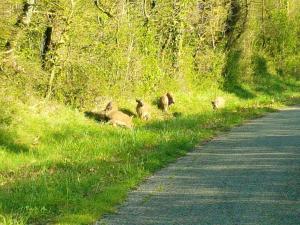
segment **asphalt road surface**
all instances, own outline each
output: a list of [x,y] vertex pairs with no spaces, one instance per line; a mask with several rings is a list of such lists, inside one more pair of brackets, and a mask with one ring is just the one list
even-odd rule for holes
[[126,202],[118,209],[117,213],[104,216],[97,224],[118,225],[257,225],[300,225],[300,107],[292,107],[250,122],[227,133],[202,146],[198,147],[194,151],[153,175],[136,190],[130,193]]

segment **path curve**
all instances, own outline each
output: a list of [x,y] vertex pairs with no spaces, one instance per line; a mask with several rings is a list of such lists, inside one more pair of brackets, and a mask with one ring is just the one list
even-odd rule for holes
[[292,107],[250,122],[243,126],[234,128],[231,132],[215,139],[209,143],[197,148],[186,156],[158,172],[151,177],[136,190],[130,193],[126,202],[121,206],[116,214],[107,215],[96,224],[119,225],[259,225],[300,225],[300,107]]

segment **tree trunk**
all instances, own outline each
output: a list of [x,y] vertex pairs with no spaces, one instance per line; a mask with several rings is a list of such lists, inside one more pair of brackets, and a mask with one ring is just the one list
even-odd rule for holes
[[27,0],[24,4],[22,14],[16,23],[13,31],[12,31],[10,39],[7,41],[5,46],[6,48],[6,52],[5,61],[10,62],[8,65],[11,65],[14,70],[19,71],[23,69],[18,65],[16,57],[14,52],[21,34],[22,29],[22,25],[26,25],[28,26],[30,24],[33,13],[35,2],[35,0]]

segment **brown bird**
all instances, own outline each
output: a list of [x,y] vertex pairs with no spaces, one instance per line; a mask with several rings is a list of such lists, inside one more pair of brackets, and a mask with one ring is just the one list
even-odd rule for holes
[[214,110],[224,108],[225,106],[225,100],[224,98],[219,96],[218,98],[217,96],[215,100],[211,102]]
[[133,128],[133,126],[132,117],[131,117],[124,113],[118,110],[118,107],[116,103],[111,101],[112,102],[109,102],[103,111],[103,112],[105,116],[108,120],[108,123],[112,124],[114,126],[123,126],[129,128]]
[[148,105],[144,103],[145,102],[140,99],[136,99],[137,104],[136,109],[137,114],[141,119],[145,120],[149,120],[151,116],[150,114],[149,107]]
[[167,93],[164,95],[160,97],[159,102],[159,107],[165,112],[167,112],[170,105],[174,104],[175,102],[174,98],[172,94],[168,92],[169,93]]
[[118,106],[116,102],[110,101],[106,106],[104,110],[104,111],[108,112],[106,111],[114,111],[118,110]]
[[123,126],[127,128],[133,128],[133,124],[132,117],[131,117],[124,113],[120,111],[109,111],[111,112],[107,112],[106,115],[109,120],[108,123],[112,124],[114,126]]

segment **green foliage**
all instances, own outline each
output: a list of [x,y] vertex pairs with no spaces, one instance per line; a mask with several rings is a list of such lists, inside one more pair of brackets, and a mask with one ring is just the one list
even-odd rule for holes
[[[87,108],[92,106],[95,96],[107,96],[118,97],[120,92],[129,95],[148,95],[154,91],[180,88],[183,90],[201,87],[219,84],[223,62],[222,46],[225,42],[225,33],[227,16],[229,9],[228,1],[218,1],[212,0],[207,2],[170,0],[166,1],[144,1],[123,1],[101,1],[101,6],[97,8],[93,1],[88,2],[80,0],[58,0],[54,1],[36,1],[34,14],[29,25],[16,27],[12,24],[18,35],[14,52],[15,59],[11,59],[12,66],[16,62],[21,69],[16,74],[6,61],[3,65],[3,71],[12,83],[17,82],[41,96],[48,96],[78,108]],[[40,56],[45,46],[45,32],[51,26],[51,42],[44,56]],[[20,1],[16,14],[22,15],[22,5]],[[4,45],[6,41],[10,41],[10,37],[6,36],[2,43]],[[0,32],[12,33],[9,29]]]
[[296,49],[297,39],[297,27],[294,21],[289,19],[286,10],[281,9],[279,10],[272,10],[267,21],[265,25],[266,27],[266,31],[263,38],[265,39],[266,50],[273,56],[277,56],[280,55],[284,56],[289,55],[294,53]]
[[[154,92],[178,89],[185,91],[191,91],[199,89],[216,89],[221,86],[230,87],[232,82],[227,80],[235,77],[235,83],[252,82],[254,69],[250,67],[253,52],[260,51],[261,46],[265,47],[264,51],[274,59],[278,73],[285,71],[294,76],[298,76],[299,62],[291,54],[298,55],[299,23],[297,12],[290,16],[284,6],[274,7],[275,2],[269,0],[265,6],[255,4],[245,5],[242,0],[222,1],[179,1],[175,0],[161,1],[121,1],[101,1],[98,7],[92,1],[88,2],[80,0],[57,0],[55,1],[37,1],[30,24],[25,26],[15,26],[14,22],[22,15],[22,2],[12,1],[4,6],[6,11],[17,16],[11,17],[9,21],[0,20],[4,28],[1,32],[1,48],[5,51],[4,44],[12,39],[16,45],[13,56],[8,57],[3,53],[2,70],[4,81],[19,87],[19,91],[34,92],[42,97],[47,96],[80,109],[93,107],[95,98],[102,96],[120,97],[120,92],[125,96],[147,96]],[[237,66],[231,66],[231,58],[234,53],[227,53],[227,50],[240,52],[240,60]],[[45,51],[45,31],[51,27],[51,40]],[[256,18],[249,14],[253,11],[260,12],[264,6],[265,14],[263,21],[258,14]],[[253,44],[261,43],[256,51]],[[11,8],[14,2],[16,7]],[[234,68],[239,68],[236,73]]]
[[[275,63],[277,72],[279,75],[283,75],[288,76],[288,75],[299,76],[299,71],[297,71],[298,66],[296,64],[297,59],[299,56],[299,35],[300,31],[299,12],[293,14],[291,13],[287,4],[279,5],[278,7],[274,7],[274,3],[266,6],[266,15],[267,19],[265,19],[260,27],[260,35],[257,36],[258,40],[259,48],[263,47],[264,52],[269,55],[273,59],[269,59]],[[291,1],[290,3],[290,7],[300,7]]]

